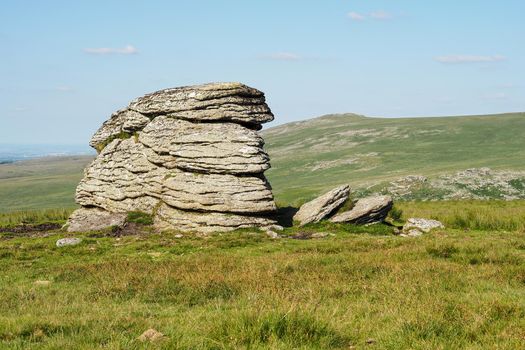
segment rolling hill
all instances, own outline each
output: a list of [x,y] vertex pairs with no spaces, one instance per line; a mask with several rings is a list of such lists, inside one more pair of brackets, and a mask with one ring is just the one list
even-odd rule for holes
[[[266,141],[266,148],[271,158],[272,168],[266,174],[273,188],[277,202],[282,205],[298,204],[338,184],[350,183],[354,189],[361,191],[367,188],[377,190],[383,185],[408,175],[422,175],[434,179],[444,174],[451,174],[471,168],[489,167],[496,170],[513,171],[525,171],[525,112],[495,115],[421,118],[371,118],[353,114],[329,115],[313,119],[281,125],[262,131]],[[70,156],[66,157],[51,157],[0,165],[0,212],[45,208],[70,207],[75,205],[73,197],[75,188],[82,175],[82,170],[92,158],[91,156]],[[525,181],[515,183],[525,191]],[[469,177],[471,173],[467,172],[463,175]]]
[[365,188],[382,182],[395,180],[408,175],[414,174],[432,177],[472,168],[488,167],[503,170],[525,170],[525,113],[511,113],[495,115],[421,118],[371,118],[353,114],[329,115],[309,120],[287,124],[268,129],[263,132],[267,150],[271,158],[272,168],[266,173],[272,185],[277,201],[282,204],[289,203],[297,204],[340,183],[349,183],[355,188]]

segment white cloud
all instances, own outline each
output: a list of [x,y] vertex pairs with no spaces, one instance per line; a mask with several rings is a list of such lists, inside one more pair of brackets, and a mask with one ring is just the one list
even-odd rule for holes
[[122,48],[86,48],[82,51],[86,52],[84,53],[101,55],[116,54],[129,55],[133,54],[137,54],[138,52],[137,48],[131,45],[128,45]]
[[383,11],[378,11],[370,13],[370,17],[374,19],[383,20],[387,20],[392,18],[393,16],[393,15],[387,12]]
[[356,12],[349,12],[346,16],[352,20],[357,21],[362,21],[366,19],[366,16],[358,13]]
[[363,21],[368,19],[381,20],[388,20],[393,18],[394,17],[392,14],[385,11],[376,11],[369,13],[360,13],[353,11],[348,13],[347,12],[347,17],[354,21]]
[[270,60],[283,61],[298,61],[302,59],[302,57],[296,54],[288,52],[280,52],[278,53],[274,53],[262,56],[262,58]]
[[16,112],[24,112],[30,109],[27,107],[16,107],[12,109]]
[[438,62],[447,64],[470,63],[490,63],[504,61],[506,57],[499,55],[486,56],[470,55],[452,55],[448,56],[439,56],[434,58]]

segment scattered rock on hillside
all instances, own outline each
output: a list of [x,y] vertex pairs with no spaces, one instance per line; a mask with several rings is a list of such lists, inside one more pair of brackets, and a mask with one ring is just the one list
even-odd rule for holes
[[423,233],[427,233],[434,229],[440,228],[444,228],[444,225],[440,222],[436,220],[427,219],[421,218],[409,218],[403,227],[402,231],[401,236],[419,236],[423,234]]
[[152,328],[151,328],[142,333],[137,339],[142,342],[147,342],[145,341],[154,342],[160,340],[165,337],[164,334]]
[[196,232],[205,234],[255,226],[262,228],[270,227],[276,223],[272,217],[277,211],[270,186],[263,174],[270,167],[269,158],[263,148],[264,140],[257,132],[263,123],[273,120],[273,115],[266,103],[262,92],[239,83],[215,83],[161,90],[136,99],[125,108],[114,113],[95,134],[90,143],[100,153],[87,169],[76,191],[76,200],[82,207],[70,217],[68,230],[72,232],[96,230],[104,227],[123,224],[128,211],[141,211],[154,216],[154,225],[159,229]]
[[488,168],[472,168],[456,172],[453,174],[444,174],[434,178],[430,179],[420,175],[410,175],[392,182],[384,188],[382,192],[391,195],[396,199],[405,200],[462,200],[469,199],[482,200],[493,199],[512,200],[525,198],[525,171],[495,170]]
[[393,199],[389,196],[374,196],[360,199],[356,202],[354,207],[351,210],[340,213],[331,218],[330,221],[337,223],[342,223],[367,224],[381,222],[385,220],[393,205]]
[[72,246],[80,244],[83,241],[79,238],[73,237],[69,237],[67,238],[63,238],[56,241],[56,246],[59,247],[68,246]]
[[301,226],[310,223],[318,222],[328,217],[332,214],[347,201],[350,193],[350,189],[349,185],[343,185],[332,190],[311,201],[304,204],[294,216],[293,220],[299,222]]

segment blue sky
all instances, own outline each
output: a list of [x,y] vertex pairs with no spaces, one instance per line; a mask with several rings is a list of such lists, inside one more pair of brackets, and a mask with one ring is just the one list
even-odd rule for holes
[[82,1],[46,1],[2,0],[0,7],[0,143],[40,143],[87,144],[91,135],[110,114],[138,96],[162,88],[216,81],[240,81],[264,91],[277,120],[271,125],[332,113],[352,112],[373,116],[418,116],[482,114],[525,110],[525,20],[525,0],[449,0],[433,1],[411,0],[336,0],[298,1],[294,0]]

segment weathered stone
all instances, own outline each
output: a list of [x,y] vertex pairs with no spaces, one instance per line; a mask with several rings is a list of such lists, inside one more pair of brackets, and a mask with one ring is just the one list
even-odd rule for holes
[[74,237],[66,237],[68,238],[63,238],[56,241],[56,246],[59,247],[68,246],[72,246],[80,244],[82,241],[82,239]]
[[332,190],[313,200],[302,205],[298,212],[294,215],[293,220],[298,222],[302,225],[318,222],[328,217],[332,214],[347,201],[350,193],[350,189],[349,185],[343,185]]
[[190,173],[182,171],[170,171],[163,181],[162,200],[174,208],[191,210],[212,211],[231,213],[269,213],[277,210],[269,184],[265,179],[253,176],[246,176],[240,177],[229,175]]
[[424,233],[427,233],[434,229],[440,228],[444,228],[444,225],[440,221],[428,219],[420,218],[409,218],[403,227],[402,234],[409,236],[418,236]]
[[218,232],[225,232],[237,229],[255,227],[270,228],[277,223],[270,218],[250,215],[243,215],[214,212],[199,212],[179,210],[165,204],[158,207],[154,221],[154,226],[161,230],[172,230],[184,232],[192,232],[206,234],[210,234]]
[[263,149],[264,142],[261,136],[255,131],[234,123],[195,123],[161,116],[156,118],[140,133],[139,141],[152,149],[155,153],[148,153],[150,161],[168,168],[177,168],[190,171],[203,172],[237,174],[248,174],[261,173],[270,168],[269,157]]
[[232,121],[257,127],[262,123],[273,121],[273,115],[265,102],[264,94],[260,91],[239,83],[213,83],[201,85],[167,89],[148,94],[131,102],[129,108],[148,116],[168,115],[180,119],[185,119],[199,121]]
[[156,226],[160,228],[207,233],[254,226],[266,228],[276,222],[266,217],[276,211],[271,188],[262,173],[270,167],[268,155],[263,150],[264,141],[257,131],[261,123],[274,119],[261,92],[238,83],[219,83],[162,90],[135,100],[126,108],[114,113],[93,136],[91,143],[100,153],[87,168],[76,192],[76,201],[84,208],[74,212],[70,219],[69,231],[87,231],[124,223],[125,213],[131,211],[142,211],[153,215]]
[[122,213],[112,213],[99,208],[79,208],[72,213],[68,220],[68,232],[81,232],[94,231],[103,229],[114,226],[121,226],[125,223],[127,215]]
[[151,212],[158,202],[161,196],[163,179],[166,175],[166,170],[149,162],[144,152],[145,148],[141,143],[136,142],[134,138],[122,140],[118,139],[112,141],[86,169],[84,176],[76,190],[76,202],[84,206],[96,206],[112,212],[125,212],[135,210]]
[[393,199],[389,196],[373,196],[359,199],[351,210],[340,213],[331,218],[330,221],[337,223],[345,222],[359,224],[366,224],[384,221],[393,205]]
[[116,112],[111,115],[110,119],[103,123],[103,124],[93,136],[90,142],[90,146],[100,151],[103,147],[102,146],[107,143],[113,138],[117,137],[125,133],[132,133],[136,131],[141,130],[150,122],[150,119],[143,115],[135,111],[126,108]]

